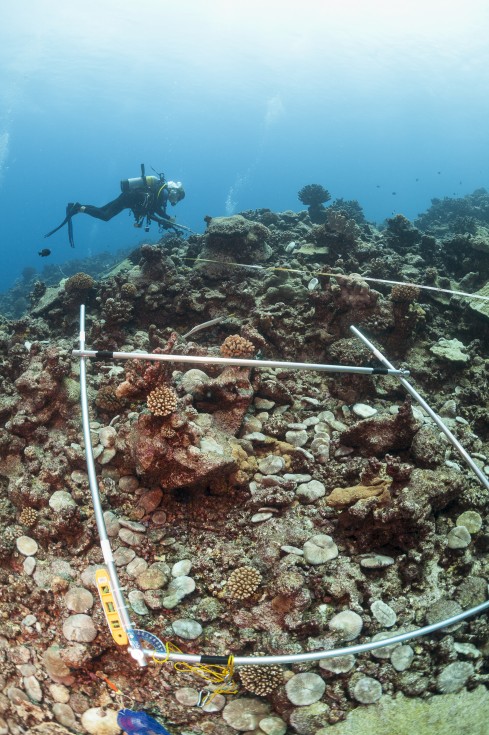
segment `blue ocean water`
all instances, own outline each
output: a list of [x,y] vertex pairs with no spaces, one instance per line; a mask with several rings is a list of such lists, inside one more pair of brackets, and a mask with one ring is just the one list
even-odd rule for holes
[[[62,221],[69,200],[101,205],[118,196],[120,179],[139,175],[141,162],[185,183],[187,198],[169,213],[199,233],[205,229],[204,215],[219,216],[254,208],[303,209],[296,192],[307,183],[321,183],[334,198],[358,199],[369,220],[379,222],[399,211],[411,219],[428,208],[432,197],[462,196],[480,187],[489,187],[488,85],[489,79],[489,6],[486,1],[421,0],[303,0],[299,3],[275,0],[138,0],[137,4],[108,0],[85,0],[78,4],[63,0],[27,0],[0,8],[0,227],[1,249],[0,292],[9,288],[27,266],[41,270],[45,263],[36,253],[49,246],[51,264],[139,244],[143,236],[125,212],[106,224],[79,214],[74,219],[76,250],[69,248],[66,228],[46,241],[42,236]],[[160,237],[154,224],[149,238]]]

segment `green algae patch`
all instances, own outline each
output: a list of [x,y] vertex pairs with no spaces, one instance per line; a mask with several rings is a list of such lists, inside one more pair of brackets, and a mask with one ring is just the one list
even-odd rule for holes
[[489,712],[489,692],[481,686],[472,692],[464,691],[451,694],[434,696],[429,699],[406,698],[402,694],[395,698],[385,697],[378,704],[358,708],[351,713],[345,721],[332,726],[327,726],[317,731],[315,735],[394,735],[454,735],[487,735]]

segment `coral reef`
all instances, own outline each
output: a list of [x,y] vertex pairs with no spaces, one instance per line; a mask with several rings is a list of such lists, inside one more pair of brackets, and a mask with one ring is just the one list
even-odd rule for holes
[[311,221],[315,224],[322,224],[325,220],[326,210],[323,204],[331,199],[330,193],[319,184],[311,184],[303,187],[298,193],[298,197],[301,202],[308,206],[308,213]]
[[[254,263],[268,260],[272,252],[267,242],[270,235],[269,230],[263,224],[247,219],[241,215],[234,215],[230,217],[221,217],[209,218],[203,247],[200,256],[202,260],[215,260],[224,264],[230,262]],[[215,273],[217,269],[207,265],[204,272],[209,276]]]
[[[430,417],[409,399],[397,377],[262,367],[259,359],[378,367],[378,361],[350,331],[351,324],[363,331],[396,366],[410,369],[410,379],[486,474],[489,470],[488,311],[471,301],[413,285],[486,292],[489,281],[489,195],[483,189],[461,200],[439,200],[413,224],[399,214],[380,227],[366,222],[358,203],[329,199],[305,186],[302,203],[320,210],[320,222],[308,212],[259,210],[208,220],[207,232],[184,239],[171,234],[158,243],[145,242],[116,263],[100,258],[40,274],[28,270],[5,300],[0,325],[0,730],[11,734],[116,731],[117,688],[139,708],[148,707],[173,733],[297,733],[301,735],[442,729],[439,712],[447,710],[460,731],[468,707],[487,711],[487,659],[489,625],[482,615],[431,636],[358,655],[282,666],[236,667],[237,695],[222,691],[197,707],[204,682],[195,669],[162,664],[154,677],[114,644],[96,596],[95,573],[103,564],[89,489],[80,411],[79,366],[69,355],[78,337],[78,306],[87,303],[87,346],[135,353],[129,361],[87,361],[90,437],[107,530],[130,615],[137,626],[186,651],[222,656],[296,654],[378,639],[430,623],[487,600],[489,495]],[[256,359],[253,369],[206,362],[220,356]],[[137,351],[169,355],[172,361],[144,361]],[[182,354],[200,358],[197,365],[180,361]],[[398,285],[372,282],[369,278],[400,281]]]

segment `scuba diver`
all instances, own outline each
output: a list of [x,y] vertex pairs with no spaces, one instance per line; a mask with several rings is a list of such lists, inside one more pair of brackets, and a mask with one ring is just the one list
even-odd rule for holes
[[172,229],[176,231],[182,230],[191,231],[187,227],[178,224],[165,212],[168,201],[173,207],[186,196],[181,182],[166,181],[163,174],[156,176],[145,176],[145,165],[141,163],[141,177],[126,179],[120,182],[122,193],[115,199],[100,207],[89,205],[83,205],[77,202],[68,204],[66,210],[66,217],[60,225],[45,235],[46,239],[67,224],[70,244],[74,248],[72,217],[78,213],[83,213],[104,221],[108,221],[125,209],[130,209],[135,217],[134,227],[141,228],[145,219],[145,231],[148,232],[152,221],[156,222],[160,229]]

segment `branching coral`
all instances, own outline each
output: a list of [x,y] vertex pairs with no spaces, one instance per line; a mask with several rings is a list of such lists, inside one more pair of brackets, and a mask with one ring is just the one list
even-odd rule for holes
[[320,185],[316,184],[311,184],[303,187],[298,193],[298,197],[300,201],[308,206],[308,211],[311,221],[316,224],[320,224],[324,222],[326,218],[326,210],[323,204],[331,199],[330,193]]
[[220,348],[220,352],[223,357],[236,358],[252,358],[255,352],[255,347],[250,341],[239,335],[230,335],[225,339]]
[[[117,398],[142,398],[161,384],[168,381],[170,374],[170,366],[164,362],[136,360],[131,360],[126,363],[126,379],[115,389],[115,394]],[[154,350],[154,354],[168,354],[172,351],[178,337],[177,333],[173,332],[170,336],[166,345],[162,348],[158,348]]]
[[319,205],[323,204],[331,199],[331,195],[322,185],[316,184],[310,184],[301,188],[298,193],[298,197],[301,202],[306,205],[316,207]]
[[[351,258],[357,249],[360,230],[356,222],[352,219],[344,212],[337,209],[327,209],[320,222],[320,226],[315,228],[312,233],[314,239],[317,247],[322,248],[327,248],[331,255],[341,256],[343,262],[346,257]],[[349,268],[355,269],[355,262],[351,260]]]
[[387,220],[387,224],[386,235],[389,246],[398,252],[403,253],[410,251],[418,244],[421,238],[421,233],[411,223],[407,218],[399,214]]
[[410,340],[414,335],[416,327],[424,322],[425,312],[420,306],[415,303],[419,296],[420,290],[417,286],[409,284],[399,284],[392,287],[390,298],[392,303],[392,309],[394,320],[394,329],[389,338],[389,346],[398,356],[402,355],[410,344]]
[[363,225],[367,223],[361,204],[356,200],[345,200],[342,198],[337,198],[330,207],[329,211],[339,210],[349,218],[355,221],[359,225]]
[[358,227],[353,219],[349,218],[346,212],[334,209],[328,210],[327,219],[327,227],[332,231],[342,236],[347,240],[353,242],[359,233]]
[[38,512],[34,508],[30,507],[24,507],[21,512],[19,516],[19,521],[23,526],[31,527],[35,525],[38,519]]
[[342,276],[332,277],[324,290],[313,293],[312,297],[315,301],[318,309],[324,304],[330,305],[333,302],[335,310],[339,312],[363,309],[371,309],[375,307],[380,294],[376,291],[370,288],[369,284],[358,274],[353,273],[348,276]]
[[391,300],[394,302],[410,303],[416,301],[420,294],[420,290],[417,286],[410,284],[397,284],[392,287],[391,292]]
[[102,316],[105,322],[109,326],[123,324],[127,324],[131,319],[133,312],[133,306],[132,302],[121,298],[116,298],[110,297],[103,300],[101,311]]
[[245,665],[239,669],[239,675],[242,683],[245,689],[259,696],[265,696],[273,692],[284,682],[283,671],[281,667],[277,665],[267,666],[263,666]]
[[177,407],[177,395],[171,386],[166,385],[162,385],[157,387],[148,394],[147,399],[147,405],[149,410],[156,416],[164,417],[169,415],[175,411]]
[[65,283],[64,288],[67,293],[72,294],[89,291],[94,287],[95,281],[91,276],[83,272],[79,272],[68,278]]
[[262,578],[260,573],[254,567],[239,567],[233,571],[227,581],[226,586],[229,596],[235,599],[246,599],[252,596],[258,587]]
[[120,292],[121,297],[127,300],[132,300],[136,297],[137,293],[137,288],[132,282],[126,282],[121,285]]

